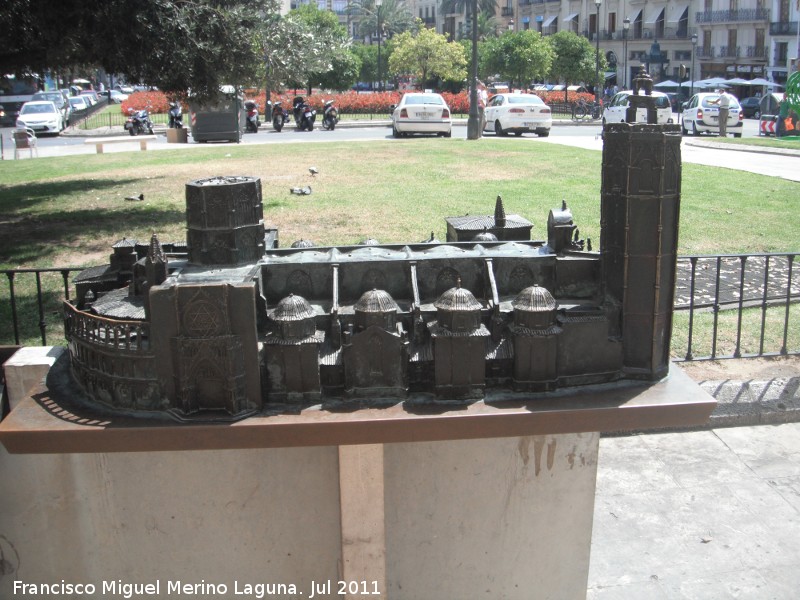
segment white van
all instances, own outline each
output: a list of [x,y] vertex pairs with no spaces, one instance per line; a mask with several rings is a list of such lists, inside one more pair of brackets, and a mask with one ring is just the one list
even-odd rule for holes
[[[626,112],[629,105],[629,99],[633,92],[631,91],[620,91],[605,105],[602,116],[603,124],[619,122],[626,122]],[[674,122],[670,100],[666,93],[652,91],[652,97],[656,98],[657,118],[657,124],[666,124]],[[647,119],[646,110],[641,107],[637,112],[636,122],[641,123],[646,123]]]

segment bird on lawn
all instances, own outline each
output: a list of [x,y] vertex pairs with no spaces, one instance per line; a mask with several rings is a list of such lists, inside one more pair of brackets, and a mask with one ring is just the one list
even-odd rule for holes
[[319,173],[319,171],[317,167],[313,166],[308,169],[311,175],[314,176]]
[[143,201],[144,199],[144,195],[145,194],[141,193],[137,196],[126,196],[125,199],[127,201]]

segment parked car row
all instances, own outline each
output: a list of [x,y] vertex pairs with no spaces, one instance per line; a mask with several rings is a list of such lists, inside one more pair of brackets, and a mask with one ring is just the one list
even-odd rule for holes
[[[551,110],[540,97],[533,94],[515,93],[504,93],[493,96],[485,110],[483,127],[484,131],[493,131],[499,136],[506,136],[510,133],[518,136],[528,132],[543,137],[549,136],[552,123]],[[399,104],[392,109],[392,130],[394,138],[417,134],[435,134],[446,137],[452,137],[452,121],[450,108],[440,94],[431,92],[408,92],[403,95]]]

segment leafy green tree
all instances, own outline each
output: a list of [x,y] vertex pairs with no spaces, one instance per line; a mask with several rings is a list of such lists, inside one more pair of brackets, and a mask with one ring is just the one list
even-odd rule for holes
[[129,80],[145,82],[167,91],[190,91],[197,96],[209,97],[216,94],[221,84],[253,84],[264,67],[264,57],[254,40],[265,15],[278,14],[278,0],[195,0],[191,2],[176,2],[169,0],[141,0],[133,5],[128,0],[106,0],[96,3],[62,0],[54,3],[31,0],[6,0],[0,15],[0,29],[4,34],[4,42],[0,47],[0,68],[5,72],[41,72],[80,65],[100,67],[111,73],[121,74]]
[[[553,48],[554,58],[550,72],[551,76],[564,81],[565,85],[565,102],[567,98],[566,86],[571,84],[586,83],[600,84],[596,79],[596,49],[588,39],[569,31],[561,31],[545,38]],[[605,72],[607,65],[605,57],[601,52],[599,59],[599,70],[601,74]]]
[[345,89],[355,83],[359,67],[357,58],[350,50],[350,40],[346,28],[339,24],[337,16],[331,11],[321,10],[315,5],[308,4],[291,11],[287,19],[310,35],[311,42],[302,47],[298,68],[294,77],[307,88],[308,95],[313,85],[338,89]]
[[392,50],[389,61],[389,71],[396,76],[411,76],[416,78],[418,82],[425,82],[432,78],[440,78],[446,81],[459,81],[465,78],[467,73],[467,61],[463,46],[455,42],[448,42],[445,36],[437,33],[430,29],[422,28],[415,37],[409,32],[404,32],[394,37],[392,41]]
[[534,79],[545,77],[550,70],[553,59],[553,50],[551,46],[539,33],[532,30],[517,32],[508,32],[496,38],[491,38],[485,42],[484,59],[484,67],[490,72],[498,74],[504,79],[508,79],[510,84],[516,83],[521,86],[525,86]]

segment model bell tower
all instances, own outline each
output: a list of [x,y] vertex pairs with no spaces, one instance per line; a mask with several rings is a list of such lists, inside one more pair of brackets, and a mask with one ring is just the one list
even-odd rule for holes
[[[680,126],[672,124],[659,125],[655,123],[655,99],[652,95],[652,79],[643,71],[635,80],[626,123],[607,124],[604,129],[601,200],[601,253],[607,311],[618,316],[609,334],[623,343],[623,370],[628,377],[650,380],[660,379],[668,373],[676,268],[681,179]],[[648,123],[633,123],[639,106],[647,109]]]

